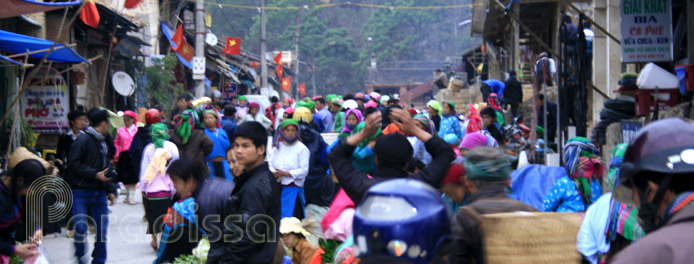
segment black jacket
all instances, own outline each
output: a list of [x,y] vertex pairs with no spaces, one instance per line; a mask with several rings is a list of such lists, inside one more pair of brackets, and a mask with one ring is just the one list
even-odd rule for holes
[[305,123],[300,123],[301,142],[309,149],[310,154],[309,167],[309,171],[304,183],[305,195],[307,204],[315,204],[321,206],[329,206],[335,193],[335,188],[331,177],[326,172],[329,167],[326,150],[327,146],[319,132]]
[[280,196],[280,188],[266,162],[245,172],[235,179],[236,185],[226,206],[225,215],[229,215],[230,222],[237,227],[232,230],[223,230],[232,241],[211,244],[207,263],[272,263],[277,246],[281,213]]
[[521,103],[523,99],[522,86],[515,78],[509,78],[505,83],[505,87],[503,95],[503,98],[509,100],[513,102]]
[[56,152],[56,159],[57,159],[63,162],[63,166],[59,166],[60,172],[62,176],[66,171],[66,165],[69,154],[69,153],[71,146],[74,142],[71,135],[66,134],[68,133],[64,133],[59,136]]
[[420,180],[437,188],[445,177],[451,163],[455,159],[455,155],[451,147],[440,137],[435,136],[425,143],[425,147],[432,157],[432,162],[421,171],[411,176],[407,176],[406,171],[383,167],[378,167],[370,179],[366,173],[358,171],[352,164],[350,158],[356,147],[348,145],[346,140],[341,140],[339,144],[333,149],[329,156],[330,163],[342,187],[355,204],[359,204],[364,195],[371,186],[384,181],[396,178],[407,178]]
[[141,165],[142,155],[145,148],[151,141],[150,129],[150,125],[146,125],[146,126],[139,128],[137,132],[134,136],[129,149],[128,153],[132,161],[133,171],[139,174]]
[[[65,180],[73,190],[104,190],[115,195],[118,185],[114,182],[110,181],[106,182],[102,182],[96,179],[97,173],[107,168],[109,164],[104,162],[103,155],[101,151],[101,145],[98,139],[89,134],[85,134],[78,137],[72,145],[68,157],[68,169],[65,176]],[[106,137],[107,145],[110,138]],[[104,160],[110,160],[108,157]]]

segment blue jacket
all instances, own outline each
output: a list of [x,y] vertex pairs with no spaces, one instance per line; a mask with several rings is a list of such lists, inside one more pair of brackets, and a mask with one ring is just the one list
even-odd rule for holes
[[463,139],[463,133],[462,131],[460,122],[456,116],[451,116],[447,117],[442,117],[438,133],[438,137],[445,138],[445,135],[450,134],[454,134],[458,137],[459,141]]
[[235,135],[235,131],[237,126],[235,118],[234,119],[224,116],[220,121],[222,128],[226,133],[229,140],[229,141],[233,143]]

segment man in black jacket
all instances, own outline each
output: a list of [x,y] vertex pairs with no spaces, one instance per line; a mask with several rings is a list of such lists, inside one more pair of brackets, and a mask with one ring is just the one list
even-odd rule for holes
[[116,193],[117,185],[109,178],[114,176],[109,169],[108,140],[107,136],[111,127],[108,121],[108,114],[105,110],[91,109],[87,115],[91,125],[84,130],[85,134],[77,138],[71,147],[68,158],[68,169],[65,179],[71,188],[73,197],[72,213],[74,217],[70,220],[75,226],[75,235],[74,239],[75,255],[79,263],[89,262],[84,259],[86,253],[87,215],[96,222],[96,238],[91,263],[105,263],[107,255],[106,238],[108,223],[107,197],[112,206],[116,200]]
[[80,135],[85,133],[82,130],[86,128],[87,124],[87,120],[86,113],[79,109],[68,112],[69,128],[66,133],[62,134],[59,138],[56,153],[56,158],[61,161],[63,166],[60,166],[61,175],[64,175],[66,169],[64,165],[67,161],[70,149],[71,146]]
[[406,169],[413,152],[413,150],[406,137],[398,133],[381,136],[377,141],[375,146],[376,162],[378,166],[371,177],[364,173],[357,170],[352,164],[350,158],[358,143],[374,134],[381,126],[381,117],[380,112],[375,112],[367,116],[364,130],[341,141],[330,153],[329,159],[336,176],[345,191],[355,204],[359,204],[364,195],[370,187],[380,182],[397,178],[409,178],[423,181],[435,187],[439,187],[440,183],[445,177],[451,163],[455,159],[455,155],[451,147],[441,138],[434,136],[419,128],[408,112],[401,109],[392,109],[393,120],[406,134],[415,136],[425,143],[426,150],[432,155],[432,162],[421,171],[409,176]]
[[207,263],[272,263],[276,251],[281,211],[280,200],[280,188],[271,172],[265,159],[267,137],[266,130],[259,122],[247,122],[242,124],[237,128],[233,153],[238,163],[244,167],[243,173],[234,180],[236,184],[226,205],[225,214],[230,214],[227,220],[237,226],[229,231],[227,227],[223,232],[227,234],[222,243],[212,243],[208,255]]
[[502,104],[507,104],[511,106],[512,117],[517,117],[519,105],[522,103],[523,97],[522,86],[520,82],[516,78],[516,71],[511,71],[508,78],[505,83],[504,95],[501,101]]

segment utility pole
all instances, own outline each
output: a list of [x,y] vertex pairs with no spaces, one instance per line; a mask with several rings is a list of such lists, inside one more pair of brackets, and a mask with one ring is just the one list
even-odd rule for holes
[[298,89],[300,82],[300,76],[299,71],[300,73],[299,56],[299,44],[300,36],[301,14],[301,10],[299,10],[298,15],[296,33],[295,46],[296,68],[295,70],[296,74],[295,79],[294,77],[296,90],[295,93],[295,98],[298,99],[300,98]]
[[[204,21],[205,17],[204,0],[196,0],[195,5],[195,57],[199,57],[204,58],[205,56],[205,40],[204,42],[206,32],[205,31],[205,23]],[[203,76],[202,80],[195,80],[195,97],[198,98],[203,97],[205,93],[205,82]]]
[[261,88],[267,88],[268,86],[267,65],[266,52],[267,54],[266,41],[266,23],[265,4],[265,0],[261,0],[261,57],[261,72],[262,70],[261,77]]

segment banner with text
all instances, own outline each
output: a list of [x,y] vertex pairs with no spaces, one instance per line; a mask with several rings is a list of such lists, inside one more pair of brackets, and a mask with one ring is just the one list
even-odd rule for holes
[[621,59],[623,63],[642,62],[673,61],[672,8],[671,0],[621,0]]
[[[68,128],[67,114],[69,110],[69,97],[66,83],[63,77],[54,69],[42,68],[36,78],[32,79],[20,99],[22,117],[33,129],[37,133],[60,133]],[[44,80],[43,76],[47,76]]]

